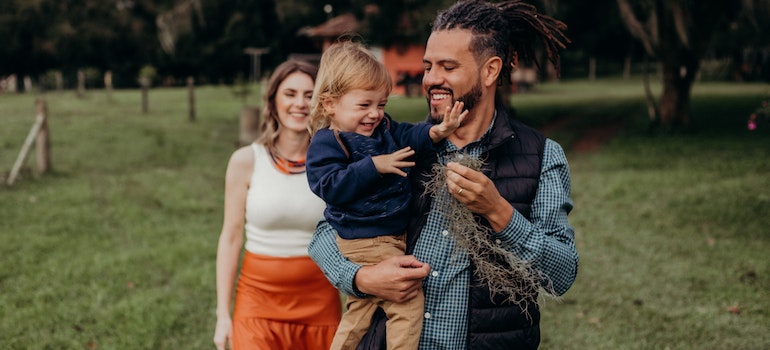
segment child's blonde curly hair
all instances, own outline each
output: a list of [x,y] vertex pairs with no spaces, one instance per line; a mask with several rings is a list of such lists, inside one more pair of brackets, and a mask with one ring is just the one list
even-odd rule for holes
[[326,108],[326,104],[337,100],[350,91],[355,89],[372,90],[386,90],[388,96],[392,89],[392,82],[390,74],[382,63],[362,44],[349,39],[341,39],[333,44],[324,52],[320,61],[319,70],[314,89],[311,105],[309,129],[312,136],[319,129],[329,127],[331,115]]

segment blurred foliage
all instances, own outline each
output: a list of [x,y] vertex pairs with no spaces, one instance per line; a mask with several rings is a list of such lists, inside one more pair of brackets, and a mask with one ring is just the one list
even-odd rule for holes
[[[268,71],[291,54],[318,54],[321,49],[320,43],[298,33],[302,28],[317,26],[330,18],[345,13],[354,13],[361,25],[359,31],[370,44],[390,47],[424,43],[429,33],[430,24],[438,11],[450,5],[454,0],[166,0],[2,0],[0,4],[0,77],[11,74],[35,76],[43,84],[49,71],[60,70],[65,81],[73,81],[78,69],[92,67],[102,72],[113,71],[115,87],[136,86],[136,72],[147,64],[157,67],[159,80],[167,84],[181,84],[188,75],[203,83],[233,83],[238,75],[248,71],[253,64],[243,50],[249,47],[266,48],[270,51],[261,57],[262,69]],[[543,12],[563,20],[569,26],[568,33],[572,41],[563,57],[564,75],[584,76],[589,58],[595,58],[604,67],[611,67],[626,58],[637,61],[643,53],[638,43],[631,39],[620,18],[616,0],[532,0]],[[730,59],[728,78],[750,80],[759,78],[770,79],[768,63],[770,0],[743,0],[738,14],[720,24],[707,55],[710,59]]]

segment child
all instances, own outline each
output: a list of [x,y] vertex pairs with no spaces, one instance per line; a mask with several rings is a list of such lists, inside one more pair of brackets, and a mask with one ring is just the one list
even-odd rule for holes
[[[445,112],[446,118],[436,126],[426,122],[415,124],[394,122],[384,110],[392,85],[388,71],[370,52],[359,43],[344,41],[331,45],[321,58],[318,76],[311,103],[311,131],[312,137],[307,156],[307,175],[311,190],[326,202],[325,217],[338,233],[337,242],[341,253],[353,262],[364,265],[375,264],[389,257],[405,254],[405,233],[411,196],[406,172],[416,163],[406,160],[417,152],[435,152],[435,145],[458,128],[467,111],[461,113],[464,104],[459,102]],[[399,304],[372,297],[362,299],[351,295],[347,297],[347,311],[343,316],[330,349],[353,349],[367,331],[372,315],[379,305],[387,315],[387,349],[417,349],[422,326],[424,299],[421,289],[419,296],[405,303]]]

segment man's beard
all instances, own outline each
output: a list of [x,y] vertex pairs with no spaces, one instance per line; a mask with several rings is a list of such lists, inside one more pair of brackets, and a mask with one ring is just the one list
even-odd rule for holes
[[[456,99],[452,103],[452,107],[455,101],[460,101],[464,102],[464,109],[470,111],[477,105],[481,98],[482,93],[481,84],[480,80],[477,80],[476,84],[464,95]],[[439,111],[431,109],[430,112],[430,119],[433,124],[439,124],[443,120],[444,112],[446,111]],[[430,91],[433,87],[428,90],[428,101],[430,101]]]

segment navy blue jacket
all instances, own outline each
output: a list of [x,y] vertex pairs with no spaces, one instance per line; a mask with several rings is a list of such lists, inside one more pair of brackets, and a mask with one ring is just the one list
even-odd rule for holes
[[[430,124],[426,122],[415,124],[394,122],[387,114],[370,137],[351,132],[336,132],[329,129],[321,129],[312,137],[307,156],[306,171],[311,190],[326,202],[325,218],[343,239],[368,238],[387,235],[404,234],[409,218],[409,208],[411,197],[411,187],[407,178],[394,174],[379,174],[376,169],[372,160],[372,156],[392,153],[408,145],[418,153],[427,152],[435,152],[436,148],[429,137]],[[408,173],[409,169],[403,169]]]

